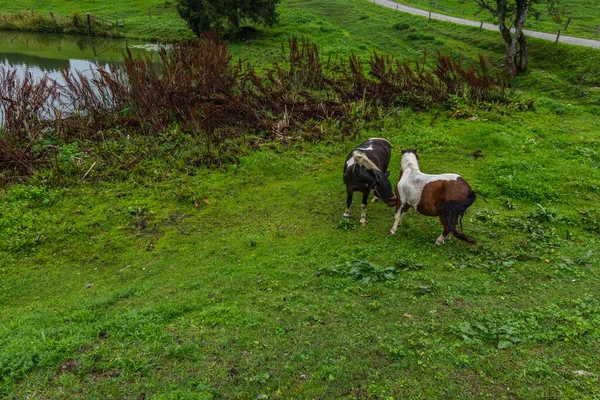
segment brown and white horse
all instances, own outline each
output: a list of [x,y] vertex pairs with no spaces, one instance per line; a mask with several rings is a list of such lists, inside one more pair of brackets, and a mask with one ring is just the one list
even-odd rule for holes
[[469,243],[474,243],[476,241],[457,230],[457,225],[462,225],[461,221],[466,209],[475,201],[476,196],[467,182],[460,176],[456,174],[448,174],[430,175],[420,172],[416,150],[403,150],[402,154],[400,178],[396,188],[396,209],[395,220],[389,235],[395,234],[404,214],[411,207],[423,215],[439,217],[444,229],[441,235],[436,240],[435,245],[441,245],[452,235],[459,239]]

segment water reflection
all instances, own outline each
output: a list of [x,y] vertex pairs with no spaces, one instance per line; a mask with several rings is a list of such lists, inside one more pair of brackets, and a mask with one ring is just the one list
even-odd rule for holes
[[[63,82],[60,71],[66,69],[72,72],[80,72],[90,77],[95,69],[106,66],[110,63],[119,62],[123,59],[123,53],[128,45],[136,48],[134,53],[148,53],[143,48],[148,42],[131,40],[56,34],[41,34],[20,32],[0,31],[0,68],[16,70],[18,75],[24,76],[26,71],[30,72],[34,78],[40,78],[45,75],[54,80],[61,86]],[[4,117],[0,107],[0,126]]]

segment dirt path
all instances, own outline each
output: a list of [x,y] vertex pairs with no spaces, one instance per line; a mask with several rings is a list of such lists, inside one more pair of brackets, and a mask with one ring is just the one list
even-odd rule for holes
[[[397,3],[391,0],[368,0],[377,4],[403,12],[426,17],[429,17],[429,11],[424,10]],[[600,41],[560,35],[559,42],[564,43],[600,49]],[[481,27],[481,22],[477,21],[459,18],[431,12],[431,18],[439,20],[447,21],[459,24],[477,27]],[[548,40],[555,41],[557,35],[555,34],[526,30],[522,31],[528,36]],[[499,32],[499,27],[496,25],[487,23],[483,23],[482,28]]]

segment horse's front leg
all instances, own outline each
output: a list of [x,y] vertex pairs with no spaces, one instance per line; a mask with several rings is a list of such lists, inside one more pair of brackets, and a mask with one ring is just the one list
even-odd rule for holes
[[360,222],[361,226],[365,226],[367,225],[366,216],[366,210],[368,201],[368,197],[370,192],[369,190],[365,192],[363,192],[363,195],[361,203],[361,215]]
[[349,214],[351,204],[353,199],[353,192],[349,190],[347,192],[347,196],[346,209],[343,215],[344,218],[346,218],[350,217],[350,212]]
[[394,235],[397,231],[398,227],[402,222],[403,216],[407,211],[409,207],[408,204],[400,204],[397,209],[395,216],[395,220],[393,225],[390,231],[390,235]]

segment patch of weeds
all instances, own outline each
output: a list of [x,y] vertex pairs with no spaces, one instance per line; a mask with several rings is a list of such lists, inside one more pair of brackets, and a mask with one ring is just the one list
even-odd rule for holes
[[577,224],[587,231],[591,232],[600,233],[600,216],[598,213],[594,213],[587,210],[579,210],[578,212],[581,217],[581,220],[577,221]]
[[334,224],[334,229],[341,229],[347,231],[355,230],[357,229],[357,225],[348,218],[342,218],[335,226]]
[[402,31],[406,30],[410,28],[410,24],[402,22],[401,22],[393,25],[393,29],[400,31]]
[[356,260],[328,267],[323,267],[319,269],[317,275],[337,276],[350,277],[364,284],[392,280],[396,279],[396,267],[390,266],[384,268],[370,262],[361,260]]
[[561,103],[555,100],[546,97],[542,97],[538,99],[537,104],[540,106],[549,110],[555,114],[560,115],[564,114],[568,111],[567,110]]
[[540,257],[535,255],[536,251],[552,252],[554,247],[557,247],[563,244],[563,240],[558,235],[555,226],[549,226],[550,223],[555,224],[562,219],[558,214],[540,205],[539,204],[533,212],[522,217],[516,217],[510,218],[509,226],[514,230],[526,233],[527,237],[520,242],[516,247],[516,251],[520,259],[540,259]]
[[415,271],[422,270],[426,267],[425,266],[424,264],[415,262],[414,260],[410,259],[401,258],[393,261],[393,267],[395,267],[398,271],[402,270],[403,271]]
[[30,206],[41,205],[49,207],[53,205],[58,199],[57,192],[49,189],[43,186],[40,187],[23,185],[18,185],[10,193],[13,199],[27,201]]
[[513,200],[514,199],[508,198],[505,203],[505,207],[509,210],[515,210],[517,207]]
[[544,223],[554,223],[560,221],[562,217],[555,212],[545,207],[538,203],[537,202],[536,209],[532,212],[524,217],[530,219]]
[[560,258],[560,260],[552,264],[552,268],[559,273],[568,273],[571,275],[580,276],[584,275],[580,267],[592,267],[593,259],[593,250],[589,250],[583,253],[579,256],[575,258],[565,257]]
[[420,32],[413,32],[408,35],[409,40],[420,41],[435,41],[435,37],[430,35],[424,34]]
[[505,325],[495,328],[489,328],[481,324],[467,322],[458,325],[458,329],[462,336],[464,341],[468,343],[475,342],[480,342],[487,341],[496,343],[497,349],[504,349],[522,341],[522,338],[518,336],[517,328],[509,325]]
[[267,382],[271,377],[272,376],[268,373],[262,373],[264,374],[259,374],[255,375],[250,378],[245,378],[245,380],[251,383],[257,383],[263,385],[265,385]]
[[132,219],[130,226],[140,233],[152,235],[158,233],[158,225],[155,221],[155,215],[152,211],[148,211],[142,206],[136,208],[132,206],[128,206],[127,210]]
[[500,217],[498,212],[493,210],[487,210],[485,209],[480,211],[475,214],[475,218],[480,221],[489,223],[493,226],[500,226],[504,225],[504,224]]
[[422,282],[415,285],[414,290],[414,294],[417,296],[423,296],[431,294],[435,292],[437,288],[437,286],[434,281],[429,281],[425,282]]
[[214,398],[217,393],[217,390],[209,386],[201,384],[193,390],[181,389],[171,390],[167,393],[163,394],[158,394],[152,397],[157,400],[209,400]]
[[74,143],[65,144],[59,147],[58,157],[61,161],[68,162],[75,161],[83,157],[84,153],[79,149],[79,142],[72,142]]
[[464,97],[454,95],[450,95],[446,103],[451,112],[451,116],[455,118],[468,118],[476,116],[477,106],[476,104],[471,103]]
[[466,255],[459,258],[451,257],[450,264],[453,269],[463,269],[468,268],[483,269],[496,274],[511,271],[517,260],[517,256],[512,253],[492,250],[490,249],[481,248],[477,255]]

